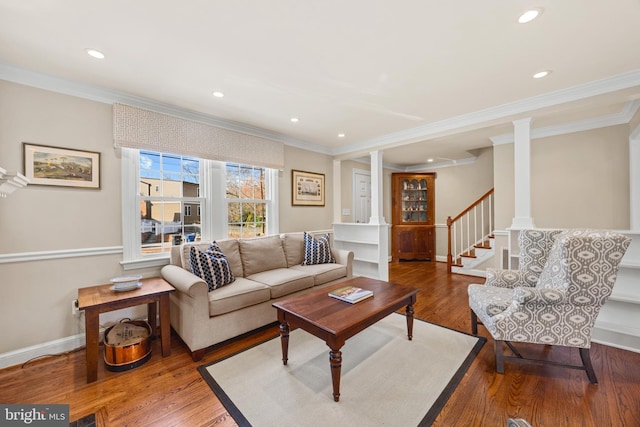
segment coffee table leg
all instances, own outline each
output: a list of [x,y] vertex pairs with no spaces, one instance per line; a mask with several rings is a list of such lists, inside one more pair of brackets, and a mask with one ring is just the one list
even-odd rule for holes
[[283,364],[287,366],[288,356],[288,346],[290,327],[289,329],[289,324],[285,322],[280,324],[281,348],[282,346],[282,356]]
[[330,352],[330,362],[331,372],[333,387],[333,393],[334,401],[337,402],[339,401],[340,380],[341,372],[342,356],[341,351],[332,349]]
[[413,326],[414,314],[414,310],[413,305],[409,304],[406,308],[406,318],[408,335],[408,339],[412,341]]

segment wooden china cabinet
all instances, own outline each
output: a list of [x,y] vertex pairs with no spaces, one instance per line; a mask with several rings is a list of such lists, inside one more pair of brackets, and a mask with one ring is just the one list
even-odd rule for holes
[[424,260],[435,261],[435,173],[392,173],[392,259],[395,263],[400,260]]

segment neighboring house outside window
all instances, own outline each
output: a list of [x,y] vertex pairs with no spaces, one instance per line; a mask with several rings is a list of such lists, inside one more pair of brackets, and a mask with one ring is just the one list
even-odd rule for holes
[[171,245],[181,240],[183,235],[193,240],[201,234],[199,218],[191,214],[193,206],[200,206],[201,200],[197,196],[200,183],[200,160],[196,158],[141,150],[139,156],[140,196],[141,246],[141,254],[161,253],[169,251]]

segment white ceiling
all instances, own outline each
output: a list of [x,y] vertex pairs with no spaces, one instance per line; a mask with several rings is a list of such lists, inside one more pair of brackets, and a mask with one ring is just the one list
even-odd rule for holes
[[[193,0],[181,2],[162,0],[0,0],[0,76],[15,80],[15,70],[30,70],[141,99],[213,117],[222,125],[264,133],[292,145],[309,148],[344,158],[358,157],[378,147],[384,149],[384,161],[404,168],[425,163],[428,157],[459,160],[470,157],[469,150],[491,146],[489,137],[512,132],[512,120],[532,116],[534,128],[546,128],[608,115],[620,120],[640,98],[640,0],[492,0],[406,1],[374,0],[271,0]],[[518,15],[534,6],[543,8],[542,16],[529,24],[517,24]],[[86,47],[101,50],[107,56],[103,61],[90,58],[85,52]],[[548,77],[535,80],[531,74],[544,69],[553,70]],[[211,96],[216,89],[226,95],[221,99]],[[290,117],[299,117],[299,123],[291,123]]]

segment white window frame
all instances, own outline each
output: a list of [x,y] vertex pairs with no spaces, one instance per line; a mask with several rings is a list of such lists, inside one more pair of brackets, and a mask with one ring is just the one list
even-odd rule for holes
[[[121,148],[121,176],[122,226],[123,258],[121,264],[125,270],[162,266],[168,264],[169,253],[154,254],[141,254],[141,243],[139,191],[139,149]],[[200,207],[201,211],[202,241],[220,240],[228,238],[226,199],[226,167],[224,162],[201,159],[200,170]],[[278,197],[279,171],[267,168],[265,176],[267,183],[267,235],[279,234],[279,201]],[[219,208],[225,206],[224,211]]]

